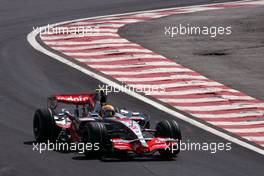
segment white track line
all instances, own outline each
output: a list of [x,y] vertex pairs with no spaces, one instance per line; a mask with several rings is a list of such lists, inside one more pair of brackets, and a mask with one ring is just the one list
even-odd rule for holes
[[106,56],[102,58],[89,58],[91,57],[83,58],[78,58],[77,56],[78,61],[83,62],[96,62],[111,61],[115,61],[124,60],[133,59],[142,58],[140,59],[147,58],[160,58],[166,60],[166,58],[162,56],[156,54],[156,55],[148,53],[149,54],[134,54],[121,56],[117,56],[113,55],[114,56],[109,55],[111,56]]
[[[194,80],[192,79],[204,80],[208,80],[207,78],[203,76],[199,76],[185,75],[173,75],[171,76],[158,77],[142,78],[116,78],[120,81],[128,81],[139,82],[154,81],[171,80],[183,79],[187,79]],[[168,65],[170,65],[169,62]]]
[[[240,145],[245,147],[251,150],[261,154],[264,155],[264,150],[257,147],[239,139],[231,136],[216,129],[199,122],[182,114],[163,105],[159,103],[141,95],[128,89],[126,89],[126,94],[130,95],[146,103],[151,105],[156,108],[183,120],[198,127],[216,135]],[[27,39],[30,44],[37,50],[55,59],[76,69],[94,78],[99,80],[104,83],[112,86],[117,88],[121,86],[114,82],[98,74],[76,64],[64,58],[59,55],[54,53],[49,50],[48,50],[43,47],[36,41],[36,37],[39,33],[40,32],[33,31],[32,32],[28,34]],[[112,15],[100,16],[88,18],[79,19],[70,21],[66,21],[59,23],[54,24],[51,26],[54,26],[75,22],[82,20],[95,19],[106,17],[113,17],[123,15],[134,15],[142,13],[149,13],[158,12],[162,10],[177,9],[181,9],[180,7],[178,8],[172,8],[155,10],[135,12],[129,13],[118,14]],[[189,9],[197,7],[202,7],[207,5],[199,5],[197,6],[190,6],[188,7]],[[239,2],[229,2],[227,3],[220,3],[222,4],[234,4]],[[245,2],[249,2],[247,1],[240,1],[240,3]],[[102,41],[103,44],[106,41]],[[214,4],[209,4],[212,5]]]
[[144,74],[161,73],[165,73],[169,72],[173,73],[186,72],[195,72],[187,68],[156,68],[154,69],[149,69],[137,71],[102,71],[105,73],[111,75],[116,75],[114,74],[123,75],[140,75]]
[[67,55],[82,56],[93,56],[109,54],[117,54],[124,53],[135,52],[139,52],[149,54],[147,53],[152,53],[152,51],[145,49],[136,49],[133,48],[129,49],[113,49],[101,51],[95,52],[65,52],[63,53]]
[[[137,55],[131,56],[133,55],[127,56],[123,56],[119,57],[115,56],[108,57],[97,59],[99,58],[92,58],[88,59],[76,58],[78,61],[83,62],[90,62],[99,63],[103,62],[118,61],[122,61],[138,59],[142,59],[143,58],[152,60],[150,59],[154,58],[159,59],[165,59],[159,56],[151,56],[146,54],[141,56]],[[91,67],[94,67],[94,65],[91,65]],[[118,71],[117,73],[119,73]],[[109,72],[108,74],[110,74]],[[126,73],[125,75],[127,75]],[[133,75],[132,73],[131,75]]]
[[91,25],[99,23],[100,25],[100,23],[104,23],[106,22],[111,24],[112,23],[117,23],[115,22],[122,23],[135,23],[143,21],[144,20],[130,19],[119,19],[115,20],[100,20],[96,21],[96,20],[89,22],[78,22],[73,25]]
[[[197,94],[208,93],[223,92],[221,91],[230,92],[238,92],[232,89],[228,89],[216,88],[201,88],[199,89],[192,90],[176,91],[166,92],[162,92],[162,95],[188,95]],[[150,95],[161,95],[161,93],[159,92],[154,92]]]
[[249,140],[252,140],[255,141],[253,140],[258,141],[264,141],[264,137],[254,136],[255,137],[251,136],[253,137],[243,137]]
[[199,118],[237,118],[241,117],[256,116],[262,116],[264,115],[264,111],[260,111],[259,109],[259,111],[253,110],[254,111],[248,110],[247,110],[242,113],[232,113],[216,114],[199,114],[193,113],[193,115]]
[[246,128],[234,129],[224,128],[227,130],[233,133],[250,133],[253,132],[251,133],[260,132],[264,132],[264,128],[262,127],[258,127],[260,128]]
[[[88,25],[84,25],[81,27],[93,27],[104,28],[102,27],[111,28],[119,28],[125,25],[123,24],[104,24],[106,23],[102,24],[96,23],[98,24]],[[70,24],[63,26],[66,27],[70,27],[68,28],[76,27],[80,27],[80,25],[76,25],[76,23],[72,24]]]
[[204,86],[202,85],[211,86],[223,86],[223,85],[217,82],[204,81],[200,80],[196,82],[193,81],[193,80],[191,81],[178,82],[172,83],[167,83],[163,84],[160,82],[158,82],[154,84],[129,84],[130,86],[137,87],[151,87],[153,85],[159,85],[165,88],[181,87],[194,86]]
[[[117,68],[115,69],[124,68],[133,68],[138,67],[155,66],[180,66],[180,65],[173,62],[166,61],[168,62],[162,61],[164,62],[149,62],[137,63],[133,65],[132,64],[112,65],[93,65],[93,68],[114,68],[112,69]],[[136,80],[135,78],[132,78],[128,80],[131,81],[135,79]],[[137,80],[139,81],[142,79],[140,78]],[[151,80],[151,78],[150,78],[146,80]],[[158,78],[162,78],[160,77],[155,77]],[[165,77],[162,79],[166,79]],[[176,76],[175,74],[174,76]],[[126,77],[125,79],[127,79]]]
[[100,39],[102,40],[86,41],[44,41],[45,44],[50,45],[78,45],[82,44],[83,45],[88,44],[86,45],[97,44],[103,44],[120,43],[124,44],[129,43],[131,43],[128,40],[124,39]]
[[264,103],[233,103],[235,104],[227,105],[219,105],[203,106],[196,107],[190,106],[192,107],[188,106],[182,107],[181,106],[177,106],[178,108],[182,110],[193,111],[205,111],[205,112],[209,111],[226,110],[232,110],[248,108],[263,107],[264,109]]
[[104,44],[90,45],[80,46],[76,46],[60,47],[52,47],[53,49],[60,50],[66,50],[64,51],[71,50],[69,51],[74,50],[78,50],[93,49],[105,48],[116,47],[134,47],[136,46],[137,47],[141,45],[135,44],[129,43],[131,44]]
[[251,125],[264,124],[264,120],[262,121],[251,121],[253,122],[249,121],[245,121],[231,122],[210,122],[211,124],[216,125],[227,125],[238,126],[242,125],[240,126],[247,125]]
[[[209,98],[194,98],[176,99],[162,98],[158,99],[160,100],[167,103],[194,103],[211,102],[226,101],[228,100],[223,98],[217,97],[211,97]],[[229,100],[250,100],[253,98],[246,96],[239,96],[233,97],[235,96],[231,96],[230,95]]]
[[111,36],[112,38],[112,36],[116,37],[120,36],[118,34],[108,33],[94,33],[90,32],[92,33],[75,34],[63,35],[62,37],[61,35],[59,36],[53,35],[55,36],[41,36],[41,39],[46,41],[53,40],[69,39],[76,38],[81,38],[90,37],[101,36],[99,37],[104,36],[102,37],[106,36],[109,37],[107,36]]

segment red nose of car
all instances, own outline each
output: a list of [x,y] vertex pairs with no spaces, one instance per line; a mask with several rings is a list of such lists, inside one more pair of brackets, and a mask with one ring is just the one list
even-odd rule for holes
[[136,149],[136,153],[146,153],[150,152],[149,148],[148,147],[140,146]]

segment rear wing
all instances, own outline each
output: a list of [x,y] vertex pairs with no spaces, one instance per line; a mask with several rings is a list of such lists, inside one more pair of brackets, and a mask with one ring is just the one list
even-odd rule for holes
[[54,109],[56,108],[58,103],[72,104],[75,105],[91,105],[93,108],[98,100],[101,104],[106,102],[106,96],[103,91],[102,93],[101,91],[99,92],[93,93],[75,94],[69,94],[53,95],[49,97],[48,98],[48,107],[52,108],[50,109]]
[[71,104],[82,105],[92,103],[94,103],[95,97],[96,99],[97,94],[92,93],[90,94],[72,94],[66,95],[68,94],[60,95],[54,95],[49,97],[48,100],[50,101],[59,102],[67,104]]

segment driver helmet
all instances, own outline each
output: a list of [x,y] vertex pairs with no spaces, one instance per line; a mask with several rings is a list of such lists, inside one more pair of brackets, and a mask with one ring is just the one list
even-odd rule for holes
[[115,110],[113,106],[109,104],[105,104],[107,105],[103,105],[101,109],[101,116],[104,118],[109,117],[113,117],[115,114]]

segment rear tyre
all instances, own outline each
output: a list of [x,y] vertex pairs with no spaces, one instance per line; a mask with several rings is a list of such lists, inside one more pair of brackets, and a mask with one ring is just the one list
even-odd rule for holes
[[41,142],[54,141],[56,138],[55,132],[56,130],[55,122],[49,110],[47,109],[39,109],[35,111],[33,122],[33,131],[36,142]]
[[92,145],[92,149],[88,150],[85,150],[84,155],[89,158],[99,157],[103,155],[106,152],[111,149],[111,142],[107,134],[107,130],[104,124],[99,122],[87,122],[84,128],[82,135],[82,140],[84,143],[84,145],[88,145],[88,146]]
[[[163,120],[157,124],[156,127],[156,131],[155,136],[157,137],[172,138],[178,141],[178,145],[182,137],[181,136],[181,132],[179,127],[176,121],[174,120]],[[168,149],[159,150],[160,155],[165,158],[172,158],[176,157],[179,152],[180,152],[180,148],[179,145],[174,147],[176,148],[174,149],[178,149],[172,151]]]

